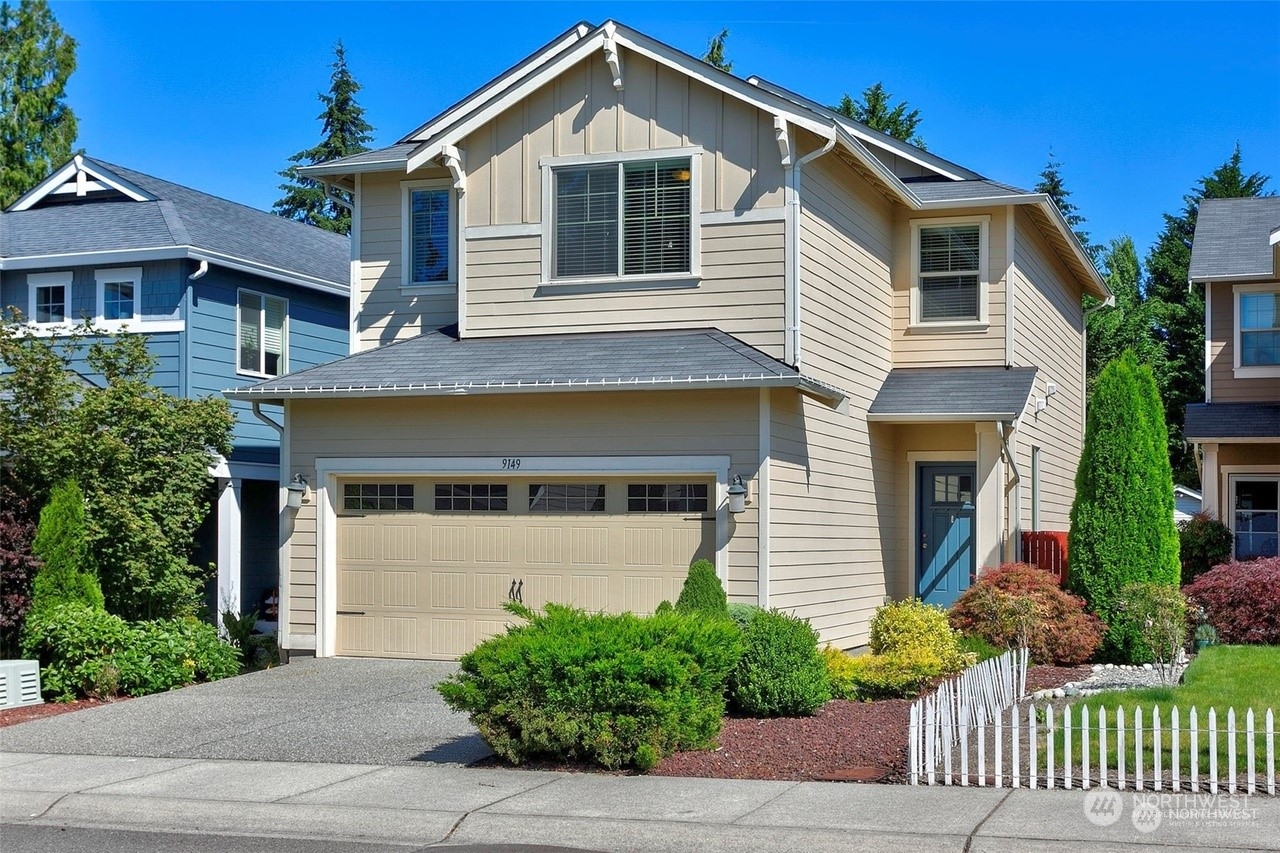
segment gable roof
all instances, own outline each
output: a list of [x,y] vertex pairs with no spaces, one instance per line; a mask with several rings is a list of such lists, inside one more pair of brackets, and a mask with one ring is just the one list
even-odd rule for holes
[[447,327],[312,368],[224,393],[234,399],[266,401],[363,396],[419,396],[607,390],[672,390],[697,388],[792,387],[835,405],[847,397],[841,390],[803,375],[799,371],[716,329],[458,338],[456,327]]
[[1037,372],[1035,367],[996,367],[895,368],[890,371],[868,411],[868,421],[901,422],[1012,421],[1021,416],[1029,400]]
[[111,263],[167,258],[191,258],[338,295],[348,296],[350,276],[350,242],[347,237],[280,217],[117,165],[78,156],[0,214],[0,269],[27,269],[70,264]]
[[[890,195],[912,210],[930,210],[978,203],[1031,205],[1043,209],[1035,219],[1087,293],[1105,299],[1111,294],[1079,240],[1048,196],[991,182],[974,172],[860,124],[813,101],[756,77],[744,80],[610,19],[597,27],[581,22],[389,147],[298,169],[304,175],[350,187],[345,178],[352,174],[401,168],[407,173],[429,163],[442,162],[467,135],[497,117],[583,59],[602,51],[618,78],[614,85],[621,89],[625,80],[625,51],[633,51],[774,116],[778,120],[804,129],[838,146],[876,178]],[[911,160],[934,174],[941,184],[953,180],[967,185],[958,198],[949,197],[928,182],[910,184],[897,177],[872,149]]]
[[1253,198],[1205,199],[1199,204],[1188,278],[1198,282],[1242,279],[1269,278],[1277,276],[1273,248],[1280,223],[1280,196]]

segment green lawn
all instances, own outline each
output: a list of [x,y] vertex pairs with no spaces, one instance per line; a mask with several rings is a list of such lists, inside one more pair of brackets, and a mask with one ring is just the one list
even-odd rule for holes
[[[1168,769],[1171,758],[1169,727],[1170,706],[1176,705],[1180,710],[1180,762],[1185,776],[1190,766],[1190,735],[1187,731],[1190,708],[1197,708],[1200,752],[1199,773],[1206,774],[1208,767],[1208,712],[1212,707],[1217,713],[1219,776],[1225,776],[1228,746],[1226,734],[1227,710],[1235,708],[1241,769],[1243,773],[1245,713],[1251,707],[1255,713],[1257,767],[1263,767],[1265,760],[1265,712],[1270,707],[1280,716],[1280,647],[1262,646],[1213,646],[1202,651],[1187,670],[1183,684],[1176,687],[1110,692],[1082,698],[1072,703],[1073,731],[1073,753],[1078,752],[1080,743],[1079,714],[1086,707],[1090,725],[1091,764],[1097,765],[1097,708],[1106,708],[1107,715],[1109,766],[1116,767],[1115,708],[1123,708],[1126,749],[1125,764],[1131,769],[1134,755],[1133,724],[1134,709],[1142,708],[1144,752],[1144,771],[1149,774],[1151,769],[1151,708],[1159,707],[1162,731],[1162,766]],[[1060,729],[1055,736],[1056,751],[1061,755],[1063,737]],[[1061,715],[1056,715],[1055,724],[1061,726]]]

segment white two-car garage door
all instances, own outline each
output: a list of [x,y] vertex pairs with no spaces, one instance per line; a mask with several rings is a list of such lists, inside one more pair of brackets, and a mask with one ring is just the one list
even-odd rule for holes
[[537,609],[548,602],[569,603],[589,611],[649,613],[665,598],[674,601],[692,560],[715,557],[715,484],[708,478],[469,478],[450,476],[441,478],[353,479],[339,482],[337,533],[337,653],[341,655],[449,659],[458,657],[509,623],[502,604],[512,596]]

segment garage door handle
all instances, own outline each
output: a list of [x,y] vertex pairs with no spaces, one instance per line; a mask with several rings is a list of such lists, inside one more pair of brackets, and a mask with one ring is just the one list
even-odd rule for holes
[[337,615],[367,615],[365,611],[343,610],[337,611]]
[[516,580],[512,579],[508,595],[509,600],[514,601],[516,600]]
[[523,580],[512,579],[508,595],[509,600],[520,603],[522,603],[522,594]]
[[519,603],[523,603],[522,593],[523,585],[523,581],[524,580],[520,579],[515,594],[515,600]]

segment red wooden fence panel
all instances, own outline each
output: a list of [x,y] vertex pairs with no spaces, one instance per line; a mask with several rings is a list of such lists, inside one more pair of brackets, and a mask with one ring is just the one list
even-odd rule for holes
[[1068,533],[1060,531],[1022,531],[1022,549],[1023,561],[1036,566],[1052,574],[1060,585],[1065,585],[1068,575]]

